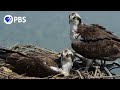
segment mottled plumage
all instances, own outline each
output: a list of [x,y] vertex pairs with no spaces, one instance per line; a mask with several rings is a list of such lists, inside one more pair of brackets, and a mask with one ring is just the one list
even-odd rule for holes
[[[108,60],[108,61],[115,60],[118,58],[120,58],[120,38],[119,38],[102,26],[101,26],[97,24],[93,24],[89,25],[81,24],[83,22],[78,22],[81,21],[77,19],[76,13],[73,14],[75,15],[71,15],[72,18],[70,19],[72,23],[75,22],[73,23],[77,22],[79,24],[75,24],[72,26],[76,25],[77,27],[77,29],[75,30],[71,29],[72,33],[74,31],[75,34],[78,35],[79,38],[76,38],[76,39],[73,37],[71,45],[74,51],[75,51],[81,55],[87,58],[91,59]],[[74,37],[74,34],[73,35]]]
[[106,30],[107,29],[102,26],[99,26],[98,24],[84,25],[86,24],[80,25],[82,24],[78,25],[77,33],[79,33],[84,40],[93,40],[106,39],[112,39],[120,41],[120,39],[111,32]]

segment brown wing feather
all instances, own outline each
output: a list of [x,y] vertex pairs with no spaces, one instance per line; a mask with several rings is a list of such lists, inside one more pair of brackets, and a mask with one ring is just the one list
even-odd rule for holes
[[90,25],[95,26],[99,28],[104,30],[106,32],[112,35],[113,35],[113,32],[107,31],[106,28],[98,24],[92,24]]
[[93,42],[95,41],[91,42],[85,42],[78,40],[74,40],[71,45],[72,45],[73,50],[74,50],[81,55],[87,58],[96,59],[103,59],[103,61],[105,57],[108,57],[112,59],[116,59],[116,58],[120,57],[120,43],[113,40],[109,40],[105,39],[104,40],[100,40]]
[[76,33],[80,33],[81,37],[85,39],[83,40],[91,40],[104,39],[113,39],[119,41],[120,41],[120,39],[116,36],[112,34],[114,33],[111,32],[106,30],[106,28],[104,28],[104,27],[97,24],[90,24],[92,25],[87,26],[89,25],[79,25],[78,28],[78,32]]

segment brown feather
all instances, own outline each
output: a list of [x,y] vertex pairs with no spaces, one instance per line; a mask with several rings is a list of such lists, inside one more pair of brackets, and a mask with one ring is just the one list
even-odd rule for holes
[[[112,40],[105,39],[103,40],[93,41],[85,42],[78,40],[74,40],[71,45],[73,49],[74,50],[81,55],[87,58],[94,59],[100,59],[105,60],[105,57],[109,57],[110,59],[114,60],[120,57],[120,53],[119,55],[120,51],[120,43],[116,41]],[[117,57],[115,56],[118,55]]]
[[81,55],[87,58],[93,59],[108,60],[117,60],[115,59],[120,58],[120,38],[119,38],[116,36],[111,32],[107,30],[104,27],[97,24],[85,25],[86,24],[82,24],[78,25],[77,33],[79,33],[79,36],[82,36],[80,37],[84,39],[79,40],[79,39],[72,41],[72,44],[71,45],[73,49],[74,50]]
[[80,33],[81,37],[85,40],[91,40],[104,39],[113,39],[119,41],[120,41],[120,40],[117,36],[113,35],[113,33],[109,31],[105,30],[107,29],[105,28],[104,27],[97,24],[93,24],[89,25],[90,26],[83,24],[85,25],[79,25],[78,28],[77,33]]

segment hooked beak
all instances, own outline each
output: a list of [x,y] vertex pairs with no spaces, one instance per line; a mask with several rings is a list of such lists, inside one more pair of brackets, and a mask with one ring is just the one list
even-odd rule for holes
[[69,19],[69,25],[70,23],[70,17]]
[[71,20],[70,18],[69,21],[69,25],[71,21]]
[[72,21],[71,16],[69,16],[69,25],[71,21]]

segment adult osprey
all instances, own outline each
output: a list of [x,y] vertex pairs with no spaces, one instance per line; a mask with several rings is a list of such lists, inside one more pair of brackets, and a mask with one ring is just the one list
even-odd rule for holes
[[120,39],[111,32],[106,30],[106,28],[104,28],[104,27],[97,24],[86,25],[82,23],[82,21],[80,15],[77,13],[74,12],[69,15],[70,32],[70,36],[71,42],[72,40],[71,46],[73,49],[75,51],[81,55],[87,58],[92,59],[96,59],[108,61],[117,60],[115,59],[120,58]]

